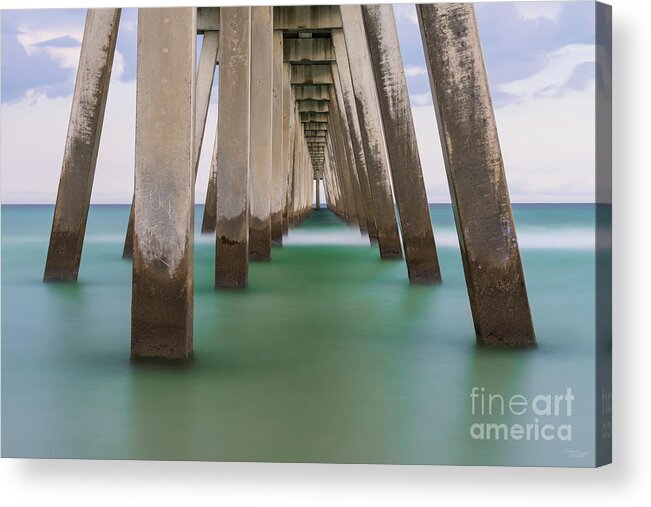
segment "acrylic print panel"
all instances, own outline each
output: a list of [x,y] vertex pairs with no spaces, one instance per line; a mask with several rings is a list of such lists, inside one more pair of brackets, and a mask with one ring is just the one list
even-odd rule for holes
[[593,467],[610,462],[610,233],[610,7],[590,2],[505,2],[468,4],[44,10],[3,10],[2,27],[2,456],[9,457]]

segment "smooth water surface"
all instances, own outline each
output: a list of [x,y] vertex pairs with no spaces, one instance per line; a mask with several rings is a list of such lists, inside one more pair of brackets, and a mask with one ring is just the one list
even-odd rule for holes
[[[367,239],[325,210],[316,211],[273,252],[273,262],[250,264],[250,288],[241,292],[213,290],[214,238],[198,234],[203,208],[196,209],[194,361],[187,365],[130,362],[131,263],[120,258],[129,210],[127,206],[92,206],[78,284],[43,284],[42,278],[53,211],[51,206],[2,206],[2,456],[81,458],[475,464],[592,466],[594,459],[594,363],[595,303],[594,205],[516,205],[514,210],[539,347],[535,350],[497,351],[477,347],[450,205],[430,205],[444,282],[441,286],[409,286],[403,261],[382,261]],[[572,424],[572,441],[491,441],[470,438],[470,426],[479,421],[530,424],[535,416],[473,417],[469,395],[474,386],[503,396],[565,393],[570,387],[575,398],[572,415],[548,419],[553,424]]]

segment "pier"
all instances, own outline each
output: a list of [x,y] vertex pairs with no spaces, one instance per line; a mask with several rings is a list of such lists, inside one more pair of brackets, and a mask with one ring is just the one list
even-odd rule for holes
[[[139,9],[135,186],[130,218],[125,233],[124,257],[133,261],[131,351],[133,358],[189,359],[192,355],[194,272],[194,189],[201,150],[211,150],[211,170],[201,231],[215,236],[214,290],[247,290],[250,262],[271,262],[287,233],[324,205],[340,219],[360,231],[383,262],[405,262],[410,283],[435,285],[446,282],[440,269],[392,5],[324,5],[288,7],[157,8]],[[487,346],[516,347],[535,345],[535,337],[479,34],[472,4],[417,5],[418,14],[477,342]],[[44,276],[44,282],[77,281],[120,15],[120,9],[88,10]],[[204,139],[208,109],[217,65],[219,69],[217,138]],[[198,66],[196,57],[198,36],[202,38]]]

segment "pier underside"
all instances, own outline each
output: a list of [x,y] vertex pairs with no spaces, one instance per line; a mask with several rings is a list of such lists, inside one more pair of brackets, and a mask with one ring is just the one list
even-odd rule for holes
[[[188,360],[194,356],[196,269],[201,271],[216,292],[237,289],[243,298],[256,298],[249,288],[253,266],[260,261],[273,265],[290,231],[315,214],[328,214],[355,228],[378,262],[399,263],[412,285],[439,285],[447,278],[440,267],[393,10],[390,5],[294,6],[139,9],[135,146],[135,187],[122,253],[126,263],[132,260],[131,357]],[[532,346],[536,342],[480,41],[472,4],[442,4],[417,7],[440,135],[477,343],[500,347]],[[45,282],[78,281],[92,186],[120,16],[120,9],[90,10],[88,14],[44,276]],[[203,217],[193,216],[198,161],[201,153],[210,154],[211,166]],[[196,222],[201,222],[201,233],[209,234],[215,251],[211,273],[195,262]],[[212,90],[218,68],[218,130],[214,140],[204,139]],[[313,305],[326,312],[318,296],[321,289],[315,281]],[[317,254],[313,260],[315,273],[327,259]]]

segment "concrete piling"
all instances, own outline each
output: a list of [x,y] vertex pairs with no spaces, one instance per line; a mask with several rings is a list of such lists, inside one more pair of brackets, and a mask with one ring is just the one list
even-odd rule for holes
[[369,181],[374,205],[380,255],[383,259],[402,258],[402,252],[390,181],[385,142],[379,110],[377,92],[363,20],[361,6],[357,5],[340,5],[341,15],[354,92],[360,124],[365,126],[361,130],[369,177]]
[[271,218],[272,152],[273,83],[273,19],[272,6],[252,7],[251,54],[251,93],[250,157],[249,254],[251,260],[271,260]]
[[282,246],[283,235],[282,218],[282,210],[284,186],[283,139],[283,104],[284,92],[283,41],[283,30],[274,30],[273,37],[273,113],[271,138],[272,136],[272,161],[271,214],[271,224],[272,246]]
[[368,168],[362,140],[361,129],[354,96],[353,86],[343,32],[339,30],[333,30],[332,34],[333,44],[337,58],[337,64],[331,66],[333,75],[333,84],[336,94],[341,96],[340,102],[343,102],[349,132],[352,145],[356,168],[358,172],[360,187],[364,201],[364,206],[366,218],[367,231],[371,244],[377,244],[378,235],[375,214],[375,206],[371,192]]
[[[199,63],[196,75],[196,96],[195,103],[196,107],[195,148],[194,173],[196,178],[204,136],[207,117],[219,48],[219,32],[215,30],[203,31],[203,39],[199,59]],[[133,243],[134,207],[132,202],[123,251],[123,258],[131,258],[133,254]],[[210,187],[206,201],[210,200],[215,201]],[[211,230],[207,224],[207,232],[214,232],[214,225]],[[207,220],[204,212],[204,223],[209,224]]]
[[[370,202],[370,190],[368,186],[367,178],[358,166],[352,141],[349,122],[341,88],[337,83],[340,79],[337,64],[333,63],[331,67],[335,84],[330,90],[333,111],[332,120],[336,125],[340,133],[350,169],[352,183],[357,212],[359,228],[362,234],[368,234],[369,226],[369,221],[375,221],[372,217],[369,220]],[[364,194],[368,191],[369,195]],[[367,183],[365,187],[363,183]]]
[[210,100],[213,84],[219,48],[219,31],[204,31],[196,78],[196,117],[195,140],[195,181],[198,168],[203,142]]
[[248,197],[250,130],[250,69],[251,47],[251,7],[222,7],[220,14],[220,56],[218,122],[218,144],[216,168],[216,196],[217,204],[215,274],[215,288],[242,288],[248,285],[249,232],[248,219]]
[[356,222],[362,233],[366,232],[367,228],[365,215],[361,193],[351,152],[349,152],[342,126],[342,121],[337,100],[332,100],[332,107],[331,120],[329,124],[331,127],[330,133],[340,164],[342,179],[346,188],[346,192],[349,200],[349,206],[351,218]]
[[[140,9],[138,17],[138,52],[135,187],[123,255],[133,258],[131,353],[134,358],[188,359],[192,356],[194,190],[216,66],[220,63],[218,126],[213,148],[202,231],[215,233],[215,288],[242,288],[248,285],[248,260],[271,260],[272,245],[281,247],[284,235],[324,203],[339,218],[360,228],[379,249],[382,259],[401,258],[404,245],[410,283],[439,283],[441,277],[393,10],[390,5],[346,6],[181,8]],[[469,4],[417,5],[417,9],[477,340],[491,346],[530,346],[536,343],[498,136],[473,6]],[[120,9],[88,10],[44,277],[44,281],[77,280],[120,14]],[[195,70],[197,34],[204,36],[198,66]],[[400,230],[394,204],[394,194],[399,213]]]
[[61,173],[43,281],[76,281],[78,276],[98,152],[120,18],[120,9],[89,9],[87,14],[74,92]]
[[494,346],[530,346],[535,344],[535,337],[519,251],[493,109],[474,10],[472,4],[417,5],[419,20],[439,129],[476,334],[479,343]]
[[215,232],[216,228],[216,217],[217,213],[216,192],[217,166],[218,134],[217,136],[216,134],[214,142],[210,166],[208,183],[207,187],[204,210],[201,229],[201,234],[211,234]]
[[441,276],[421,166],[411,108],[392,5],[388,4],[362,6],[377,88],[380,108],[390,163],[390,169],[399,216],[406,262],[410,283],[441,283]]
[[192,8],[140,9],[138,17],[138,64],[136,110],[135,205],[132,300],[131,357],[156,357],[170,359],[188,359],[192,354],[193,320],[193,249],[195,106],[194,99],[195,85],[196,11]]
[[291,119],[293,112],[294,102],[292,96],[291,80],[292,72],[292,65],[288,63],[283,63],[283,87],[282,132],[282,153],[283,175],[282,208],[282,234],[287,235],[289,229],[288,216],[288,193],[290,188],[292,175],[291,168],[291,153],[290,148],[292,123]]

